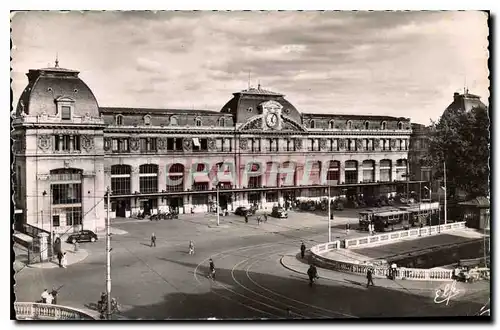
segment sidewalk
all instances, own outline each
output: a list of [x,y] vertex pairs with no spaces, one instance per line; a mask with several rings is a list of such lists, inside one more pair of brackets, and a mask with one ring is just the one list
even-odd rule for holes
[[[73,264],[78,263],[82,261],[88,257],[88,252],[83,249],[79,249],[78,251],[74,251],[74,246],[63,241],[61,244],[61,248],[63,252],[66,252],[67,262],[67,266],[69,267]],[[27,267],[32,268],[41,268],[46,269],[59,268],[58,261],[55,255],[52,260],[40,263],[28,264]]]
[[[433,295],[437,290],[442,289],[451,282],[447,281],[421,281],[399,280],[393,280],[377,278],[374,281],[376,287],[381,287],[389,289],[408,291],[415,294]],[[352,274],[345,272],[338,272],[318,267],[318,272],[320,279],[324,279],[342,283],[346,285],[353,284],[366,288],[366,277],[360,275]],[[298,273],[307,277],[307,271],[309,267],[309,253],[303,260],[298,258],[298,254],[295,252],[286,253],[280,260],[282,266],[291,271]],[[469,292],[483,290],[487,287],[489,287],[489,283],[484,281],[481,281],[470,284],[459,282],[456,283],[456,288],[463,292]]]

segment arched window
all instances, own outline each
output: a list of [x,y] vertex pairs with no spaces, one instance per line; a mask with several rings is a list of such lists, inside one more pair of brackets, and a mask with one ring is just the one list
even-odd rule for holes
[[327,172],[327,180],[330,181],[338,181],[340,177],[340,162],[336,161],[331,161],[330,160],[329,165]]
[[362,162],[363,174],[363,182],[368,182],[366,183],[373,182],[374,182],[375,176],[374,172],[375,168],[375,162],[372,160],[366,160]]
[[368,130],[370,125],[369,124],[368,120],[367,122],[366,120],[364,127],[365,125],[365,129]]
[[176,163],[169,166],[167,166],[167,173],[168,173],[167,177],[166,190],[169,191],[183,191],[184,164]]
[[403,125],[402,122],[398,122],[398,129],[401,130],[403,129]]
[[173,116],[171,117],[170,118],[170,125],[172,126],[176,126],[178,125],[178,121],[177,117]]
[[115,124],[119,126],[123,125],[123,116],[121,115],[117,115],[115,119]]
[[385,159],[380,161],[380,181],[383,182],[387,182],[391,181],[391,164],[392,166],[391,160],[387,159]]
[[199,127],[202,126],[202,122],[200,118],[196,118],[195,121],[195,126]]
[[315,122],[316,121],[312,120],[310,122],[310,128],[315,128]]
[[151,123],[151,116],[147,115],[145,116],[144,117],[144,124],[146,125],[150,125]]
[[219,119],[219,126],[221,127],[225,127],[225,117],[224,119],[223,117]]
[[331,120],[329,122],[329,129],[333,129],[334,127],[334,122],[335,121]]
[[347,121],[346,125],[347,129],[352,129],[352,121],[348,120],[350,121]]
[[381,124],[381,130],[386,130],[386,123],[384,120]]

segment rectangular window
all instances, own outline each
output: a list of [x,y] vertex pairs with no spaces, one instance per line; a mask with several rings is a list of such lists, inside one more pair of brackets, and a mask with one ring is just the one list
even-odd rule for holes
[[80,137],[79,135],[75,135],[74,137],[73,135],[73,150],[80,151],[81,149]]
[[182,145],[183,141],[183,139],[181,138],[176,138],[175,141],[175,150],[178,151],[182,151],[183,149]]
[[200,150],[203,151],[208,151],[208,139],[204,138],[202,139],[200,139]]
[[54,228],[55,227],[59,227],[60,225],[60,216],[58,215],[53,215],[52,219],[53,223]]
[[209,187],[209,186],[208,182],[195,182],[194,184],[193,182],[192,189],[194,191],[207,191]]
[[112,151],[116,152],[117,150],[118,152],[118,139],[113,139],[112,142]]
[[271,203],[277,203],[278,201],[278,193],[276,192],[268,192],[264,195],[266,195],[266,202]]
[[196,195],[192,195],[192,204],[197,206],[208,205],[208,195],[206,194],[194,194]]
[[140,192],[143,193],[153,193],[158,192],[158,183],[157,176],[140,176]]
[[67,106],[62,106],[61,109],[61,119],[66,120],[70,120],[71,118],[71,107]]
[[52,192],[52,205],[67,204],[74,204],[81,203],[82,199],[81,188],[81,183],[70,183],[66,184],[51,184]]
[[112,194],[115,195],[122,195],[129,194],[131,193],[130,189],[131,185],[130,184],[130,176],[128,177],[112,177],[111,180],[111,186]]
[[66,226],[72,226],[81,225],[82,223],[82,217],[81,208],[69,208],[65,210],[66,216]]
[[358,172],[357,170],[353,171],[347,171],[346,169],[345,174],[345,179],[347,184],[353,184],[358,183]]
[[167,147],[166,145],[167,151],[173,151],[175,146],[175,142],[174,138],[167,138]]
[[219,151],[224,151],[224,139],[218,138],[216,140],[216,150]]
[[248,188],[256,188],[261,187],[261,176],[257,176],[259,177],[250,177],[249,180],[248,184]]

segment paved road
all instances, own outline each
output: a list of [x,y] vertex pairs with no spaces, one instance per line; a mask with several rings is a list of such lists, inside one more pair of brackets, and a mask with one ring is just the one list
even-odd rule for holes
[[[320,281],[317,286],[309,288],[306,277],[283,268],[279,261],[283,255],[297,250],[302,238],[308,246],[327,240],[325,218],[300,213],[291,215],[289,220],[269,219],[268,223],[258,225],[253,221],[246,225],[241,218],[233,217],[224,218],[218,228],[212,226],[214,217],[193,216],[174,221],[149,222],[128,220],[116,221],[113,225],[129,233],[113,237],[112,266],[113,296],[117,297],[122,307],[123,316],[134,319],[174,319],[215,317],[220,318],[285,318],[289,307],[294,318],[335,318],[430,315],[461,315],[472,314],[480,309],[482,298],[451,302],[448,306],[434,304],[432,291],[420,296],[405,291],[378,287],[366,289],[362,284],[364,279],[357,281]],[[25,269],[17,275],[16,294],[18,301],[36,301],[43,289],[63,285],[58,303],[82,308],[98,299],[100,292],[105,290],[105,264],[104,241],[81,245],[91,253],[85,260],[66,269]],[[214,259],[217,270],[217,278],[214,282],[206,277],[209,257]],[[191,238],[196,243],[196,255],[190,256],[187,252],[187,243]],[[158,238],[156,247],[149,247],[150,232],[155,232]],[[344,231],[335,229],[333,237],[345,237]],[[352,230],[350,235],[361,235]]]

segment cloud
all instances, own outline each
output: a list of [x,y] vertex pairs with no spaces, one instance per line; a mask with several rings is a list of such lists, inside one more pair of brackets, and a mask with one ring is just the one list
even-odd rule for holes
[[411,117],[413,121],[427,123],[430,118],[436,119],[452,100],[453,92],[462,89],[465,76],[472,92],[481,95],[485,103],[489,95],[487,38],[488,30],[485,14],[478,12],[197,12],[29,12],[16,15],[12,21],[12,37],[16,48],[12,53],[14,98],[18,98],[27,82],[22,74],[33,68],[46,67],[58,51],[61,65],[81,71],[81,76],[93,90],[100,104],[108,106],[153,107],[177,107],[181,105],[198,108],[209,106],[219,110],[235,92],[247,87],[249,72],[254,86],[259,79],[264,88],[282,93],[301,111],[319,113],[379,114]]

